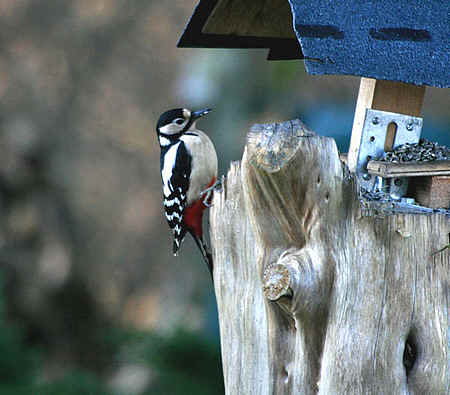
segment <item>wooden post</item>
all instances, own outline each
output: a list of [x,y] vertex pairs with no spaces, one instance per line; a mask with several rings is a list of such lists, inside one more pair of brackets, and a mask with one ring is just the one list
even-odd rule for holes
[[371,109],[386,111],[408,115],[416,116],[420,117],[424,98],[425,90],[425,86],[417,86],[400,82],[377,80],[363,77],[361,80],[355,113],[350,146],[348,154],[348,164],[350,171],[355,172],[366,110]]
[[341,165],[334,139],[313,135],[299,120],[280,124],[255,125],[250,132],[242,162],[232,164],[222,191],[215,193],[210,218],[214,260],[215,291],[218,305],[226,394],[266,395],[276,394],[443,394],[450,391],[448,335],[449,317],[450,250],[443,247],[449,244],[450,219],[442,214],[382,216],[361,210],[353,176]]

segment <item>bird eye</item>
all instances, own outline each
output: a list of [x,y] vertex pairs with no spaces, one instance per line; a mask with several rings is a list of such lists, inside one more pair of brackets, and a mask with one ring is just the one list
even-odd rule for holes
[[180,118],[178,118],[174,120],[173,123],[175,123],[179,125],[183,124],[184,123],[184,119]]

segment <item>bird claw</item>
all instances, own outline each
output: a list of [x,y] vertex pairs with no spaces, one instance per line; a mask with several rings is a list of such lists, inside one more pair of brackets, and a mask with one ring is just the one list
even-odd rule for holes
[[225,176],[222,176],[221,179],[216,180],[213,185],[204,190],[200,193],[200,197],[201,196],[205,195],[203,199],[203,203],[206,207],[210,207],[213,205],[208,202],[214,189],[218,189],[221,188],[225,179]]
[[204,191],[205,195],[203,200],[203,204],[207,207],[208,207],[208,208],[212,206],[213,205],[208,202],[211,196],[212,190],[207,190],[205,193]]

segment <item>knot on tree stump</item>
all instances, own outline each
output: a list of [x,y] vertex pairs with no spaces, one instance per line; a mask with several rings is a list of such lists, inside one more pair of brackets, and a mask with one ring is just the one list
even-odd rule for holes
[[293,294],[292,292],[292,288],[290,287],[292,275],[290,272],[288,267],[282,264],[276,263],[271,263],[265,270],[263,276],[263,290],[265,297],[271,301],[276,301],[285,296],[291,298]]
[[286,311],[294,315],[305,313],[315,314],[320,309],[328,304],[329,291],[331,287],[332,267],[324,265],[323,257],[307,248],[304,248],[300,250],[293,248],[282,253],[276,261],[268,264],[263,273],[263,292],[265,296],[269,301],[277,303]]

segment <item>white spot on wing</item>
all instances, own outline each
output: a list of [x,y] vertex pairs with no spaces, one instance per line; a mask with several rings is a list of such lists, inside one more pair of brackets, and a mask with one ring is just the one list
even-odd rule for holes
[[167,214],[166,215],[167,219],[170,221],[172,221],[175,217],[179,220],[181,220],[181,215],[179,213],[175,212],[174,211],[171,215]]
[[[178,198],[176,196],[174,199],[168,200],[170,199],[166,199],[164,200],[164,204],[166,207],[170,207],[174,205],[175,204],[180,205],[180,202]],[[182,198],[183,200],[183,197]]]
[[170,148],[165,155],[164,159],[164,163],[162,171],[163,189],[164,196],[168,196],[173,190],[170,180],[172,176],[172,172],[175,165],[177,153],[180,143],[177,143]]

